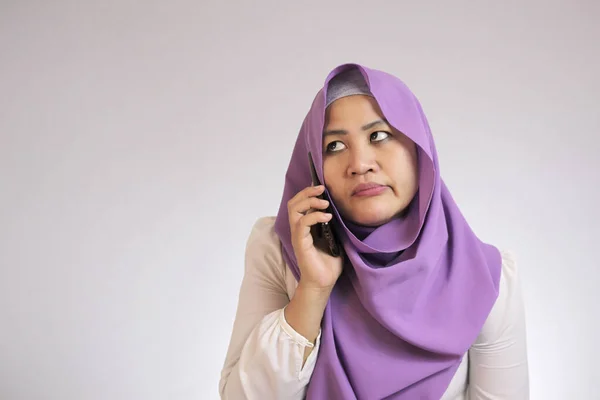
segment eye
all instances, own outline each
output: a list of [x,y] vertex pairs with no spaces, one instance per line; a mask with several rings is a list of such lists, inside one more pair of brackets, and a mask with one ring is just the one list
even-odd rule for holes
[[340,141],[333,141],[326,145],[326,151],[331,153],[336,152],[337,152],[343,149],[344,144]]
[[370,136],[370,140],[373,142],[378,142],[382,141],[386,139],[390,136],[390,134],[384,131],[375,131],[377,132],[373,132]]

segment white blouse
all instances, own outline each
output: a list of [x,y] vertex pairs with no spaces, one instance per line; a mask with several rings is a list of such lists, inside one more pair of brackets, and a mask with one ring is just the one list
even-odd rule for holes
[[[293,296],[297,285],[297,281],[283,259],[281,244],[274,230],[275,217],[263,217],[256,222],[247,241],[245,260],[245,271],[240,290],[238,306],[228,350],[221,374],[219,389],[221,400],[234,400],[303,399],[318,356],[320,333],[306,362],[302,365],[305,347],[313,344],[294,330],[285,320],[283,310]],[[529,399],[528,368],[526,345],[525,318],[516,265],[512,254],[503,251],[499,296],[477,339],[463,359],[442,400],[485,399]]]

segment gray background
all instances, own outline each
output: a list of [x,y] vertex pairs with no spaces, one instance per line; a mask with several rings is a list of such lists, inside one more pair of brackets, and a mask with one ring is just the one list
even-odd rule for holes
[[532,399],[598,399],[599,264],[595,256],[599,234],[599,177],[600,7],[597,1],[421,2],[261,2],[9,1],[0,2],[0,399],[53,399],[216,399],[219,375],[229,339],[243,270],[243,253],[249,229],[258,217],[277,213],[285,172],[297,132],[314,96],[331,68],[344,62],[357,62],[393,73],[405,81],[420,98],[436,138],[444,178],[471,225],[483,239],[516,253],[523,277],[527,315]]

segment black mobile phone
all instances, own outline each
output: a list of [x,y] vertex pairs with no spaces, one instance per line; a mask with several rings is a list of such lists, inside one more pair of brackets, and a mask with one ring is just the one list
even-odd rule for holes
[[[326,249],[332,256],[337,257],[341,255],[340,246],[334,232],[334,227],[328,222],[323,223],[318,223],[312,227],[311,232],[316,243],[324,240],[326,243]],[[315,187],[321,185],[314,164],[311,153],[308,153],[309,159],[309,163],[311,171],[312,183]],[[330,203],[325,212],[333,214],[333,210]],[[316,197],[321,199],[325,199],[324,193]]]

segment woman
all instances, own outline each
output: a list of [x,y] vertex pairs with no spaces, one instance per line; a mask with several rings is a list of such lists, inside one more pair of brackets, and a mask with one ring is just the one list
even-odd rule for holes
[[[252,231],[246,248],[246,265],[232,337],[221,376],[220,395],[225,399],[528,399],[528,374],[523,307],[515,263],[510,254],[480,241],[470,228],[442,180],[433,138],[418,100],[404,84],[394,76],[356,64],[345,64],[334,69],[317,95],[302,125],[286,176],[283,198],[277,218],[259,218]],[[336,258],[319,247],[310,231],[313,226],[326,222],[333,226],[344,253]],[[308,157],[311,151],[319,179],[326,186],[312,186]],[[329,201],[317,198],[323,193]]]

